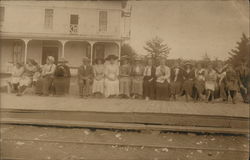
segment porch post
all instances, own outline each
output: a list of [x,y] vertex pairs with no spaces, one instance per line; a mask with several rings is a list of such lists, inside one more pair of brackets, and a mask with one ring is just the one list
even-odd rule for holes
[[91,66],[93,63],[93,50],[94,42],[89,42],[90,46],[90,56]]
[[27,52],[28,42],[31,40],[29,39],[21,39],[23,40],[25,44],[24,51],[24,62],[26,65],[27,57]]
[[118,54],[119,64],[120,66],[121,53],[121,42],[117,42],[116,44],[118,45]]
[[65,43],[68,41],[66,40],[59,40],[62,45],[61,56],[63,58],[65,58],[65,53],[64,51],[65,47]]

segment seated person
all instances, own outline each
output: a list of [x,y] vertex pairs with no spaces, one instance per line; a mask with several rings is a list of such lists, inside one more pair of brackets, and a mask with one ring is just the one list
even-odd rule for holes
[[11,76],[11,79],[9,83],[11,90],[12,93],[16,93],[18,90],[19,82],[22,75],[24,71],[24,67],[23,67],[22,63],[18,62],[14,65]]

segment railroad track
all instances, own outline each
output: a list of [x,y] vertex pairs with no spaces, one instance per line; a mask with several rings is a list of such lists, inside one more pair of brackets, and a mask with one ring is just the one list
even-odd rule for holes
[[[137,144],[117,143],[102,142],[92,141],[67,141],[61,140],[41,139],[31,139],[11,138],[6,138],[2,139],[2,142],[32,142],[32,144],[37,143],[42,143],[49,144],[47,143],[56,144],[59,146],[62,145],[78,145],[78,147],[81,148],[79,145],[89,146],[104,147],[111,147],[115,149],[134,149],[135,148],[139,150],[148,149],[154,150],[156,152],[166,152],[173,151],[177,153],[184,152],[191,152],[195,153],[196,152],[208,154],[212,154],[221,153],[225,155],[229,154],[238,155],[246,155],[249,153],[247,149],[246,150],[242,150],[233,148],[226,148],[228,149],[222,148],[214,148],[200,147],[202,146],[196,147],[188,147],[169,145],[152,145],[146,144],[148,145]],[[26,158],[9,157],[1,157],[0,159],[3,160],[29,160],[25,157]],[[65,160],[71,159],[66,157],[65,156]],[[36,160],[40,160],[42,158],[38,159],[40,158],[36,159]],[[74,160],[77,160],[77,158],[74,158]]]

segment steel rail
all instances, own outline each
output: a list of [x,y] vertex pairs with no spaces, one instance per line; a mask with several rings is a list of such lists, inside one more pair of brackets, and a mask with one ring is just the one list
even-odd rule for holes
[[233,148],[223,149],[225,148],[209,148],[199,147],[201,148],[195,147],[185,147],[181,146],[165,145],[152,145],[134,144],[117,143],[99,142],[93,142],[73,141],[52,140],[46,139],[48,140],[42,139],[27,139],[9,138],[3,138],[2,141],[24,141],[28,142],[30,141],[38,143],[60,143],[71,144],[90,145],[97,145],[117,147],[129,147],[144,148],[148,148],[161,149],[165,148],[169,149],[173,149],[178,150],[176,149],[189,150],[200,150],[213,151],[232,152],[243,152],[248,153],[250,152],[246,149],[247,150],[241,150]]

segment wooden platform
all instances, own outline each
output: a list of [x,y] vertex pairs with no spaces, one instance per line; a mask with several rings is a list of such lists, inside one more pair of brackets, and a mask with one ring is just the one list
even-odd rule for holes
[[[235,133],[239,130],[240,134],[248,132],[249,122],[249,105],[241,103],[235,105],[233,104],[214,103],[214,104],[186,102],[180,101],[176,102],[158,101],[133,100],[119,99],[82,99],[75,97],[50,97],[28,96],[17,97],[17,96],[9,94],[1,94],[1,108],[2,122],[15,123],[19,120],[24,124],[28,122],[24,119],[34,120],[37,124],[40,120],[39,126],[43,123],[55,121],[58,125],[60,121],[69,125],[77,124],[78,127],[91,127],[87,123],[94,125],[95,122],[100,127],[105,124],[113,128],[118,128],[119,124],[128,125],[131,125],[127,128],[130,129],[137,125],[155,125],[150,129],[156,128],[166,130],[173,129],[174,126],[180,128],[184,131],[191,127],[202,127],[204,132],[204,127],[211,127],[205,130],[211,132],[213,127],[215,132],[221,132],[223,129],[230,129],[230,133]],[[198,128],[192,130],[199,132]],[[120,129],[126,129],[123,125]],[[221,130],[217,131],[219,127]]]

